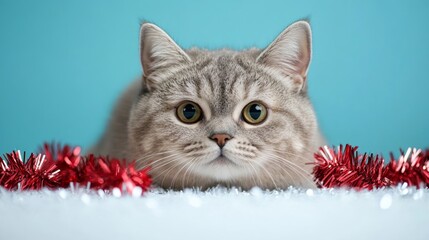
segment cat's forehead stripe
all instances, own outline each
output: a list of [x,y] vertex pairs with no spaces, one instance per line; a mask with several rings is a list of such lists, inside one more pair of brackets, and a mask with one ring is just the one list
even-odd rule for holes
[[232,94],[237,86],[236,85],[238,80],[240,76],[240,74],[236,73],[235,73],[233,78],[230,84],[228,92],[230,94]]
[[[176,69],[179,70],[168,77],[171,79],[165,81],[162,87],[166,92],[166,96],[170,101],[171,104],[177,104],[177,101],[184,101],[183,97],[199,99],[203,99],[208,103],[215,113],[224,114],[232,111],[236,104],[247,99],[254,100],[260,100],[269,103],[273,103],[283,91],[279,91],[282,86],[277,81],[267,74],[255,67],[253,63],[256,60],[246,55],[229,53],[225,55],[212,55],[200,57],[193,56],[194,64],[185,68]],[[173,85],[177,86],[174,88],[170,87]]]
[[207,59],[203,59],[203,60],[196,63],[196,69],[199,71],[203,70],[205,68],[210,65],[210,64],[212,61],[212,59],[210,58],[205,58]]

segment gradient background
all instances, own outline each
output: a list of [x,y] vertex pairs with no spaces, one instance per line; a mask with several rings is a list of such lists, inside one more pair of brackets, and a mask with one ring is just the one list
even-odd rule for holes
[[16,149],[32,151],[45,141],[55,140],[87,147],[97,139],[104,127],[113,103],[125,86],[141,73],[138,44],[139,23],[142,19],[152,21],[164,29],[183,47],[197,46],[212,49],[226,47],[241,49],[253,46],[265,47],[288,25],[298,19],[310,17],[313,29],[313,58],[309,74],[310,94],[325,134],[331,144],[348,143],[359,145],[361,150],[385,154],[408,146],[429,147],[429,113],[428,109],[429,65],[429,1],[341,1],[230,1],[226,0],[206,1],[100,1],[76,0],[72,1],[46,0],[40,1],[0,0],[0,153]]

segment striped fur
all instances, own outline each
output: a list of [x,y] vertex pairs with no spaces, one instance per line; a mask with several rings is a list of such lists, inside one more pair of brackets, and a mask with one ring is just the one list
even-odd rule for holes
[[[132,83],[118,101],[106,131],[92,152],[137,160],[139,167],[152,166],[151,173],[160,187],[179,189],[186,187],[197,187],[206,188],[217,185],[236,186],[246,189],[256,186],[269,189],[284,188],[292,185],[300,187],[314,187],[311,175],[311,165],[306,164],[312,161],[312,154],[324,141],[318,127],[316,117],[306,91],[306,77],[311,56],[311,32],[308,23],[301,21],[292,25],[282,32],[274,42],[264,50],[254,49],[235,51],[226,49],[213,51],[198,49],[183,50],[163,31],[155,25],[148,23],[142,25],[141,50],[144,73],[142,78]],[[176,118],[175,110],[178,104],[188,99],[200,105],[205,116],[200,122],[190,125],[182,123]],[[268,108],[268,118],[260,125],[249,125],[242,120],[241,112],[248,103],[255,100],[263,102]],[[233,137],[221,150],[216,143],[208,138],[215,133],[226,133]],[[216,161],[221,154],[231,162]]]

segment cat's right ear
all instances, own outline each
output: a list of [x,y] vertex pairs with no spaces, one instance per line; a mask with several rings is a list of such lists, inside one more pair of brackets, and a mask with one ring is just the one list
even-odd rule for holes
[[154,88],[161,79],[158,75],[164,70],[173,68],[190,62],[191,60],[189,56],[168,36],[169,35],[157,26],[151,23],[142,23],[140,31],[140,50],[141,62],[143,69],[146,86],[150,89]]
[[294,87],[299,91],[305,88],[308,69],[311,59],[311,27],[307,21],[298,21],[287,27],[258,57],[256,61],[278,71],[284,77],[289,77],[286,79],[291,79]]

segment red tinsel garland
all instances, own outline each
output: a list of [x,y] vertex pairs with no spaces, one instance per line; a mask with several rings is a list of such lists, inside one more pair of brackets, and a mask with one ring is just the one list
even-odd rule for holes
[[409,148],[406,153],[402,152],[400,157],[396,161],[392,153],[390,162],[386,165],[384,163],[384,158],[377,155],[369,155],[365,154],[361,155],[357,152],[357,147],[346,145],[344,149],[341,144],[337,150],[326,147],[320,148],[319,153],[315,153],[315,166],[313,170],[314,177],[316,184],[320,187],[332,188],[333,187],[345,187],[357,189],[371,189],[397,185],[406,182],[408,186],[423,187],[429,187],[429,150],[423,151]]
[[63,188],[67,188],[72,184],[76,184],[94,189],[99,189],[111,191],[116,188],[132,193],[136,187],[140,187],[143,193],[150,187],[152,181],[148,173],[148,168],[140,170],[135,169],[134,163],[128,164],[123,160],[101,156],[95,156],[91,154],[87,156],[80,156],[81,148],[77,147],[44,144],[41,154],[31,154],[28,158],[22,157],[20,151],[15,151],[4,155],[4,161],[0,156],[0,186],[10,190],[38,190],[44,187],[52,189]]
[[[148,174],[149,168],[139,170],[135,169],[134,163],[126,164],[125,160],[91,155],[81,157],[81,149],[77,147],[64,146],[52,144],[44,144],[41,150],[42,154],[32,154],[27,158],[21,155],[20,151],[15,151],[4,155],[4,159],[0,157],[0,187],[12,190],[38,190],[44,187],[51,189],[66,188],[72,184],[76,184],[94,189],[99,189],[111,191],[116,188],[131,193],[138,187],[144,192],[150,187],[152,180]],[[429,150],[424,151],[410,148],[405,153],[401,151],[401,155],[397,160],[391,154],[391,161],[385,166],[383,158],[377,155],[359,154],[356,147],[340,145],[336,150],[332,148],[324,147],[314,155],[315,159],[313,172],[315,181],[318,186],[323,188],[344,187],[358,189],[371,189],[391,186],[395,186],[401,183],[407,183],[408,186],[429,187]]]

